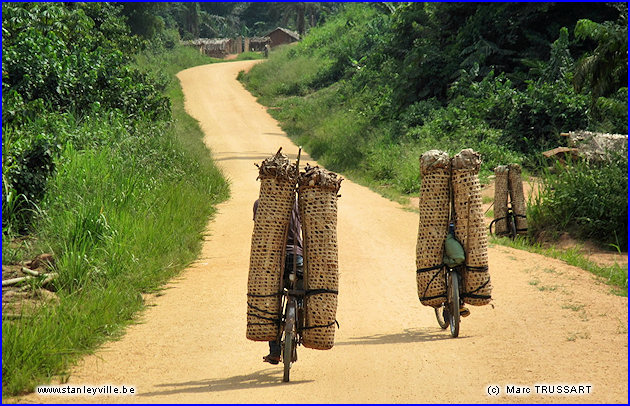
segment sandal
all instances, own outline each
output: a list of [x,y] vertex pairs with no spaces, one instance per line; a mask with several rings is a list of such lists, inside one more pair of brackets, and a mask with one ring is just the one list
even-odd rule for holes
[[263,357],[263,361],[275,365],[279,363],[281,357],[278,355],[274,355],[270,354],[268,355]]

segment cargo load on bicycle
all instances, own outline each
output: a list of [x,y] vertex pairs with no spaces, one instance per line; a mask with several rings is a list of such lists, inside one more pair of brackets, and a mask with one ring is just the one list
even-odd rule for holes
[[303,173],[298,174],[298,164],[292,164],[279,150],[277,154],[258,165],[261,184],[252,237],[247,298],[247,338],[254,341],[276,341],[280,335],[284,321],[283,308],[283,278],[285,262],[285,248],[292,211],[296,196],[296,187],[298,183],[298,208],[303,230],[304,287],[304,322],[299,328],[300,343],[308,348],[324,350],[332,348],[334,344],[338,287],[337,206],[338,193],[342,179],[336,174],[321,168],[307,165]]
[[434,150],[427,152],[420,157],[422,180],[419,206],[420,216],[416,256],[418,296],[422,304],[436,308],[442,306],[446,299],[446,288],[444,268],[448,263],[444,250],[450,222],[454,227],[453,244],[460,243],[465,251],[465,262],[461,272],[462,279],[461,296],[465,303],[473,305],[482,305],[490,303],[492,288],[488,271],[487,245],[488,241],[482,210],[481,191],[478,175],[481,162],[480,155],[471,149],[465,149],[451,159],[446,152]]
[[518,234],[527,234],[527,223],[525,199],[520,165],[516,164],[510,164],[508,165],[499,165],[494,169],[495,177],[494,212],[494,218],[489,227],[490,233],[499,236],[510,236],[513,240]]

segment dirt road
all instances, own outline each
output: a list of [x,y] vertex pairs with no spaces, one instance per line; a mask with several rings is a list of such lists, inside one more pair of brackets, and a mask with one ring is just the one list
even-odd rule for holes
[[[628,399],[627,299],[611,295],[608,287],[595,281],[591,274],[552,259],[499,246],[491,247],[489,254],[495,306],[471,307],[471,315],[462,321],[460,338],[454,340],[437,326],[432,309],[419,304],[415,283],[415,251],[418,215],[346,179],[340,189],[338,230],[340,277],[336,346],[327,352],[300,348],[290,384],[282,384],[281,368],[261,362],[268,345],[245,339],[246,291],[252,223],[252,205],[259,191],[254,164],[273,154],[280,147],[293,158],[297,149],[259,103],[235,80],[239,71],[251,67],[254,62],[244,61],[201,66],[180,72],[188,112],[200,122],[215,159],[231,182],[231,199],[220,205],[217,217],[208,224],[202,255],[160,295],[148,299],[152,304],[121,340],[109,344],[80,363],[71,374],[68,385],[133,385],[136,396],[50,397],[31,395],[21,400],[27,402],[184,403],[448,403],[459,402],[486,403],[625,403]],[[587,395],[563,396],[537,395],[534,384],[590,385]],[[527,386],[533,393],[519,396],[505,394],[506,385]],[[488,396],[487,387],[497,385],[501,391],[500,396]]]

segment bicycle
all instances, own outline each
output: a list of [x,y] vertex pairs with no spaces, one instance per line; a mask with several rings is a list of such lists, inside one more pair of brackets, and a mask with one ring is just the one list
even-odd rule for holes
[[288,285],[283,288],[283,303],[284,313],[282,322],[283,326],[281,330],[282,337],[281,344],[282,357],[284,368],[283,382],[289,382],[290,378],[290,371],[292,364],[297,361],[297,346],[302,343],[302,332],[304,325],[304,301],[305,291],[303,288],[303,279],[299,278],[297,274],[297,269],[295,265],[288,276]]
[[[499,236],[509,236],[512,241],[516,239],[518,231],[526,231],[526,229],[517,229],[516,224],[516,217],[527,218],[523,215],[515,214],[510,204],[508,204],[506,216],[499,218],[495,219],[490,223],[489,228],[489,233]],[[492,226],[497,222],[502,220],[506,220],[508,228],[508,231],[499,233],[493,233]]]
[[460,288],[461,276],[460,271],[462,265],[452,267],[444,266],[444,275],[446,287],[446,300],[440,307],[434,308],[438,323],[443,330],[450,326],[450,333],[453,338],[457,338],[459,333],[460,321],[460,307],[462,304],[460,296]]
[[[302,333],[304,325],[304,298],[306,293],[304,287],[303,270],[301,265],[299,273],[298,271],[296,246],[294,244],[292,267],[291,267],[283,288],[282,305],[284,312],[282,319],[282,327],[280,331],[282,335],[281,346],[281,355],[284,367],[283,382],[289,382],[291,365],[297,361],[297,346],[302,343]],[[302,147],[299,147],[296,163],[296,167],[299,172]]]

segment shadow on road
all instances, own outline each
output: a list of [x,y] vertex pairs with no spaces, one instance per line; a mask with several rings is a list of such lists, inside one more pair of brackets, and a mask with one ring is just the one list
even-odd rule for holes
[[217,153],[213,155],[213,160],[216,161],[241,160],[253,160],[251,161],[256,162],[273,156],[273,151],[266,155],[261,154],[260,152],[250,151],[241,151],[239,152],[229,152]]
[[[259,151],[238,151],[234,152],[227,152],[217,153],[213,154],[213,160],[216,161],[245,160],[252,160],[252,162],[258,162],[265,159],[269,158],[273,156],[275,152],[271,151],[267,154],[264,154]],[[295,161],[297,158],[297,146],[295,154],[292,152],[288,153],[283,149],[282,153],[284,153],[291,161]],[[302,159],[310,159],[307,155],[303,153],[302,155]]]
[[288,383],[282,383],[282,368],[274,368],[258,371],[250,374],[218,379],[212,379],[175,383],[159,384],[155,386],[166,388],[161,391],[155,391],[137,394],[142,397],[174,395],[188,393],[198,393],[215,392],[246,389],[269,387],[285,385],[292,385],[311,382],[313,380],[292,380]]
[[[376,344],[398,344],[424,342],[442,340],[452,339],[447,329],[446,331],[433,328],[422,328],[420,329],[405,329],[403,333],[387,334],[377,334],[369,336],[353,337],[348,341],[336,342],[335,345],[353,345]],[[460,336],[458,339],[467,338],[464,336]]]

